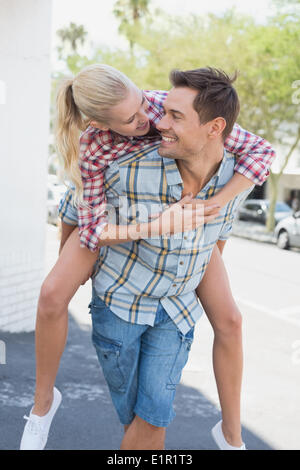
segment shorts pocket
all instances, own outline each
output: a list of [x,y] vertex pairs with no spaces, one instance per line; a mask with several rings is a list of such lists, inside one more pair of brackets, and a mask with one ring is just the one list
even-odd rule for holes
[[106,338],[101,335],[97,333],[93,332],[92,336],[92,340],[96,350],[98,358],[102,368],[104,376],[107,382],[110,389],[114,391],[120,392],[124,392],[125,390],[124,384],[125,382],[124,376],[121,370],[119,362],[120,352],[121,354],[122,343],[117,341]]
[[193,337],[188,337],[181,335],[181,342],[169,376],[169,381],[165,387],[170,390],[174,390],[179,383],[181,378],[183,368],[187,362],[189,354],[193,340]]

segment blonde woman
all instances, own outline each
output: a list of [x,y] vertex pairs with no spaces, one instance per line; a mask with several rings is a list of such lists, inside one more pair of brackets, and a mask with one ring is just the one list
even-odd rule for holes
[[[35,401],[22,437],[21,449],[41,449],[45,447],[51,422],[61,400],[60,392],[54,387],[57,372],[67,336],[68,314],[68,304],[78,288],[89,276],[101,246],[139,238],[146,238],[148,234],[157,235],[182,231],[181,223],[184,205],[191,202],[191,196],[187,196],[163,212],[155,219],[147,223],[126,226],[109,224],[107,220],[103,177],[105,169],[112,160],[154,145],[161,138],[155,127],[163,115],[163,103],[167,93],[158,91],[141,91],[122,73],[106,65],[93,65],[81,71],[74,79],[65,81],[59,91],[57,99],[57,147],[62,157],[66,173],[75,185],[75,198],[78,209],[78,230],[67,217],[68,196],[61,205],[62,229],[62,239],[59,259],[42,285],[38,306],[36,326],[36,382]],[[215,373],[222,410],[222,422],[215,431],[219,447],[223,449],[243,449],[240,420],[240,396],[242,365],[241,316],[232,298],[225,269],[219,257],[209,267],[197,292],[214,330],[215,336],[213,356]],[[255,183],[260,183],[266,179],[274,153],[266,141],[245,131],[236,125],[224,146],[239,157],[234,177],[218,194],[209,200],[204,201],[204,219],[201,209],[191,209],[184,230],[191,230],[217,216],[218,208]],[[170,227],[170,213],[173,221]]]

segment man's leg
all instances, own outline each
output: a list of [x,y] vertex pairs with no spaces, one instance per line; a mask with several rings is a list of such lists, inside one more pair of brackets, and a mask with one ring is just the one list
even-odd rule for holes
[[157,427],[152,425],[138,416],[136,416],[130,426],[126,426],[126,430],[121,446],[121,450],[163,450],[164,448],[166,429],[165,427]]
[[175,397],[176,387],[180,380],[182,370],[187,360],[193,337],[193,329],[185,336],[180,333],[176,326],[161,306],[158,310],[154,327],[149,327],[142,337],[138,374],[138,391],[134,411],[136,415],[126,432],[122,442],[121,449],[126,450],[143,450],[147,449],[156,450],[164,449],[165,436],[167,427],[174,418],[173,403]]
[[199,298],[209,320],[214,330],[213,361],[215,375],[222,412],[222,423],[223,433],[228,443],[233,446],[239,447],[242,445],[240,415],[240,402],[243,362],[242,339],[242,318],[232,296],[227,274],[219,249],[215,247],[208,267],[202,280],[196,291]]
[[120,421],[124,426],[125,433],[134,418],[134,408],[136,400],[137,390],[137,374],[142,333],[147,329],[147,325],[140,325],[132,324],[123,320],[113,313],[97,295],[95,291],[93,293],[93,299],[90,305],[93,326],[92,339],[103,373],[109,389],[114,406]]

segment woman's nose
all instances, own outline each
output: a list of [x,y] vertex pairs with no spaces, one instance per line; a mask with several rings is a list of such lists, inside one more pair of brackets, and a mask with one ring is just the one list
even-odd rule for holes
[[138,119],[141,120],[146,120],[144,119],[148,120],[148,115],[145,109],[141,109],[138,115]]

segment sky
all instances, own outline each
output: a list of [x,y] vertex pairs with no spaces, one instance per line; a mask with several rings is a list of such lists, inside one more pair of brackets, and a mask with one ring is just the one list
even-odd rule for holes
[[[60,28],[66,26],[71,22],[84,25],[89,34],[89,39],[96,45],[107,45],[113,47],[125,47],[125,41],[118,34],[118,24],[112,12],[116,0],[53,0],[52,31],[52,43],[54,48],[56,43],[55,32]],[[159,7],[168,13],[181,16],[186,15],[191,13],[200,14],[211,12],[220,14],[228,8],[236,7],[237,11],[250,14],[256,17],[258,21],[263,21],[271,13],[270,4],[270,0],[168,0],[151,0],[152,7]]]

